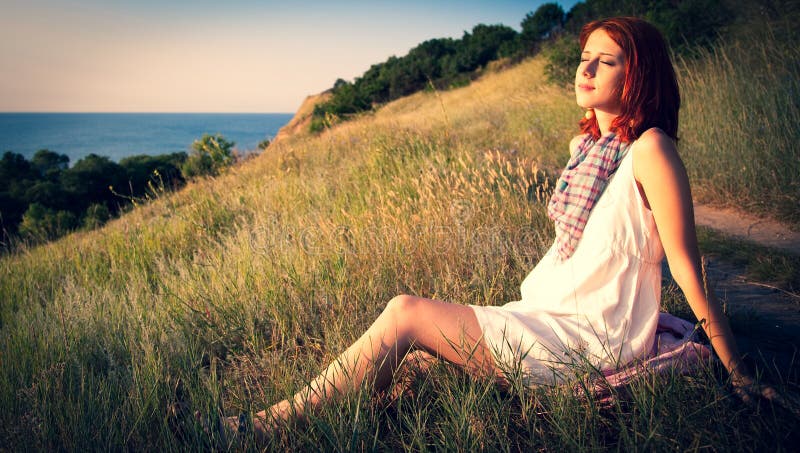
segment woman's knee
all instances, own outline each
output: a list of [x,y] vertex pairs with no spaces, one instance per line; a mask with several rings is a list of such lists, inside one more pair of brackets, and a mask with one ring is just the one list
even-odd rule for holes
[[414,319],[420,310],[420,305],[424,302],[421,298],[414,296],[402,294],[391,299],[385,308],[384,312],[388,314],[396,324],[399,330],[407,330],[410,326],[410,321]]

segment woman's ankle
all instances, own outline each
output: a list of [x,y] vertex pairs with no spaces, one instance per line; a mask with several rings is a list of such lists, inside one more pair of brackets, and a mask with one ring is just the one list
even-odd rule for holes
[[302,408],[298,408],[297,405],[293,405],[287,400],[283,400],[266,409],[259,412],[254,415],[265,422],[267,425],[277,427],[277,426],[299,421],[302,421],[303,417]]

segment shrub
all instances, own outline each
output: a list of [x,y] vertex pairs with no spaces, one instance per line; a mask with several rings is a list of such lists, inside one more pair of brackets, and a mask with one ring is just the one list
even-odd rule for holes
[[92,204],[87,210],[83,219],[83,226],[88,229],[92,229],[97,228],[103,225],[111,218],[111,214],[108,208],[103,204]]
[[25,193],[24,201],[28,203],[39,203],[50,208],[57,209],[69,209],[71,205],[69,198],[62,188],[60,184],[47,180],[37,182],[27,189]]
[[578,62],[580,53],[580,49],[577,37],[569,34],[566,34],[561,36],[549,46],[545,48],[544,53],[548,61],[545,67],[545,74],[550,82],[560,85],[566,85],[571,84],[574,80],[575,72]]
[[540,6],[535,12],[527,14],[521,23],[521,32],[520,37],[523,44],[528,49],[532,48],[540,41],[549,37],[553,31],[560,29],[564,25],[565,14],[561,6],[555,3],[547,3]]
[[205,134],[199,139],[194,141],[192,146],[193,150],[181,167],[183,175],[186,179],[194,178],[202,176],[216,176],[225,168],[233,164],[234,160],[232,149],[235,143],[227,140],[220,134],[213,135]]
[[103,203],[113,209],[119,200],[113,192],[113,187],[121,187],[127,185],[126,171],[118,164],[107,157],[90,154],[77,162],[73,167],[63,171],[61,175],[61,183],[63,190],[67,192],[71,202],[71,210],[75,212],[81,212],[94,203]]
[[61,172],[65,170],[69,167],[69,157],[63,154],[59,154],[46,149],[41,149],[34,154],[30,162],[32,167],[38,172],[40,177],[52,180],[57,180]]
[[35,242],[42,242],[62,236],[72,230],[77,226],[77,219],[75,215],[67,211],[56,211],[46,207],[38,203],[31,203],[24,214],[19,229],[20,234]]
[[[146,155],[129,156],[120,160],[120,165],[125,169],[131,191],[130,196],[137,197],[145,194],[151,183],[162,184],[169,188],[174,189],[183,186],[185,180],[181,172],[180,168],[187,158],[186,152],[152,156]],[[155,180],[157,173],[159,180]]]

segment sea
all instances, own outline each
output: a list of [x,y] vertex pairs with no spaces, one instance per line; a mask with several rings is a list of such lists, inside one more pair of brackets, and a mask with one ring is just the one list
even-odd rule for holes
[[69,157],[71,165],[91,153],[107,157],[116,162],[127,156],[144,154],[151,155],[166,154],[183,151],[189,153],[194,140],[201,138],[203,134],[222,134],[226,140],[235,142],[234,148],[240,152],[258,151],[258,143],[265,139],[272,139],[281,127],[293,117],[293,113],[0,113],[0,154],[10,151],[20,154],[30,159],[37,150],[46,149]]

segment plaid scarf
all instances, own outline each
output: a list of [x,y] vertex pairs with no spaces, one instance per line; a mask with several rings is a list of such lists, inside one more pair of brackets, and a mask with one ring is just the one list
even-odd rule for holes
[[577,246],[594,205],[603,192],[609,180],[626,154],[630,144],[624,143],[613,133],[595,140],[587,134],[567,164],[558,181],[553,195],[548,205],[548,216],[555,222],[557,250],[562,261],[568,259],[573,253]]

